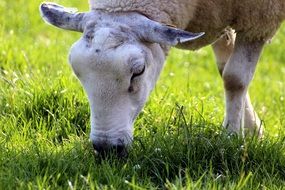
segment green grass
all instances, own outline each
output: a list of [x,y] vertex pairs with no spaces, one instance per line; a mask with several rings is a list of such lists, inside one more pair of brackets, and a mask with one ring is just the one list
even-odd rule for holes
[[[281,28],[278,34],[265,49],[250,89],[253,104],[265,125],[266,131],[264,140],[249,139],[243,140],[237,137],[229,137],[221,127],[224,111],[222,82],[218,74],[210,47],[194,52],[172,50],[160,79],[147,104],[135,124],[135,140],[129,156],[126,160],[118,160],[112,155],[104,161],[94,157],[88,135],[90,130],[89,111],[87,99],[78,81],[74,76],[67,62],[68,48],[79,38],[80,34],[59,30],[45,24],[41,19],[38,12],[39,0],[31,2],[20,0],[15,1],[1,0],[0,5],[0,170],[0,189],[155,189],[159,188],[166,189],[281,189],[285,187],[285,74],[285,34],[285,25]],[[56,2],[69,6],[75,6],[82,10],[88,10],[87,2],[60,0]]]

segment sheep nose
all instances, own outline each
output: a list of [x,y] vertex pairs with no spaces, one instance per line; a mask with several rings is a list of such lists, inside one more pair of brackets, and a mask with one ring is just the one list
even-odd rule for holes
[[93,143],[93,146],[95,154],[100,156],[100,157],[104,159],[110,156],[111,155],[115,154],[118,158],[123,158],[127,157],[128,154],[127,149],[125,145],[109,145],[105,143],[103,144]]

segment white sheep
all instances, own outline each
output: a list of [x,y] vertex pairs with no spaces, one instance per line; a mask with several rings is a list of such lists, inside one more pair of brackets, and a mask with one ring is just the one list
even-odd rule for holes
[[[70,63],[75,73],[81,82],[88,96],[91,109],[91,133],[90,137],[97,151],[101,152],[114,146],[121,155],[125,153],[124,147],[132,142],[133,121],[141,110],[150,92],[153,88],[161,70],[170,46],[186,49],[193,50],[212,44],[216,57],[218,67],[224,82],[226,106],[224,125],[230,132],[244,134],[244,127],[246,132],[255,133],[260,137],[264,133],[261,123],[252,106],[247,92],[249,83],[252,79],[260,54],[266,41],[271,39],[285,18],[285,0],[269,0],[265,1],[255,0],[238,1],[234,0],[148,0],[144,1],[138,0],[90,0],[91,11],[87,13],[74,13],[63,7],[50,3],[42,3],[41,8],[41,14],[46,21],[60,28],[84,32],[83,37],[73,45],[70,51]],[[175,26],[184,30],[177,29],[169,26]],[[186,31],[197,32],[190,33]]]

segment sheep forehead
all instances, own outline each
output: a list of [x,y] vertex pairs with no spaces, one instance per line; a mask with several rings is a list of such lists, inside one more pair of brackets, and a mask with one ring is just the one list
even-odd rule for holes
[[109,49],[117,47],[121,45],[130,41],[131,37],[123,32],[120,31],[116,29],[110,28],[100,28],[94,32],[94,38],[93,42],[92,42],[94,46],[100,47],[103,49]]
[[117,22],[112,19],[113,17],[111,18],[107,18],[102,21],[92,22],[88,23],[84,31],[84,36],[86,40],[93,43],[89,45],[104,47],[109,45],[110,42],[113,46],[117,45],[113,43],[118,43],[118,45],[135,40],[135,36],[132,30],[127,26],[119,22]]
[[107,28],[101,28],[94,33],[94,37],[92,40],[91,44],[91,48],[95,52],[94,56],[98,56],[104,60],[106,61],[110,58],[112,62],[113,60],[112,59],[118,56],[118,52],[120,52],[124,51],[123,45],[128,41],[128,38],[119,34],[111,29]]
[[73,65],[77,64],[76,68],[80,67],[85,69],[87,73],[93,72],[98,73],[102,73],[110,75],[116,75],[120,78],[127,74],[131,72],[131,60],[138,58],[144,57],[143,49],[140,43],[134,41],[134,38],[128,33],[123,32],[119,26],[119,28],[102,26],[100,27],[96,26],[92,28],[91,27],[87,28],[83,37],[79,42],[80,45],[74,47],[72,53],[73,61]]

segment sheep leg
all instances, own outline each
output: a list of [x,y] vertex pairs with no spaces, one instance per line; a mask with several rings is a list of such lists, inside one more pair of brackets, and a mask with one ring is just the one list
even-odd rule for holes
[[222,75],[224,68],[230,57],[231,56],[234,49],[234,45],[236,36],[233,30],[229,30],[229,31],[213,44],[212,46],[216,59],[216,63],[220,74],[222,77]]
[[[239,110],[238,107],[236,104],[240,98],[236,97],[232,99],[230,98],[234,96],[231,95],[235,93],[232,89],[225,89],[226,103],[226,111],[224,123],[224,126],[229,128],[230,131],[238,132],[241,130],[240,127],[243,123],[245,130],[245,132],[251,134],[257,134],[257,136],[261,137],[263,133],[263,128],[262,128],[260,120],[255,112],[251,103],[249,95],[247,91],[247,86],[242,94],[245,93],[244,103],[244,110]],[[235,35],[233,31],[232,30],[212,45],[216,58],[216,62],[221,76],[222,76],[227,62],[229,62],[233,51],[234,51]],[[237,109],[239,111],[236,119],[233,119],[237,113],[233,111]],[[226,72],[226,74],[230,72],[229,69],[234,66],[229,66]],[[237,122],[234,120],[240,120]],[[236,124],[230,124],[236,122]],[[232,57],[237,56],[236,54]],[[251,79],[247,82],[249,83]],[[262,50],[262,43],[261,48]],[[227,101],[231,100],[233,101]]]

